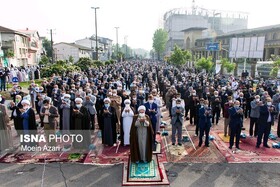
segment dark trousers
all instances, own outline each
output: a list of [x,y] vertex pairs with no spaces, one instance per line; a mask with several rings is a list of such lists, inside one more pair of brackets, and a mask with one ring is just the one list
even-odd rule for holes
[[203,145],[202,144],[202,138],[205,132],[206,137],[205,135],[205,145],[208,146],[209,144],[209,138],[210,126],[205,126],[207,125],[200,127],[198,128],[200,128],[199,141],[199,146]]
[[232,147],[234,143],[234,137],[236,137],[235,142],[236,148],[239,148],[239,144],[241,131],[241,126],[239,125],[235,126],[237,127],[231,128],[230,139],[230,147]]
[[250,136],[253,136],[253,128],[255,124],[254,136],[256,137],[258,133],[258,118],[251,117],[250,120],[250,125],[249,132]]
[[185,108],[185,114],[186,118],[187,118],[189,111],[189,107],[187,105]]
[[250,116],[251,108],[251,107],[246,106],[245,111],[244,109],[245,113],[244,111],[244,117],[246,118]]
[[5,79],[0,79],[0,91],[6,91],[6,83]]
[[212,123],[214,123],[214,120],[216,116],[216,123],[217,125],[220,117],[220,109],[215,109],[214,111],[213,109]]
[[278,116],[278,121],[277,134],[279,138],[280,136],[280,116]]
[[90,114],[91,126],[91,130],[95,130],[95,114]]
[[196,129],[195,128],[195,133],[197,136],[200,128],[199,127],[199,118],[197,118]]
[[196,126],[197,122],[197,109],[195,108],[191,108],[190,111],[190,123],[193,124],[193,121]]
[[257,144],[258,146],[262,143],[261,142],[263,138],[263,145],[267,145],[268,139],[269,133],[270,135],[271,127],[272,123],[270,122],[268,122],[264,124],[259,124],[259,128],[257,140]]
[[153,144],[155,144],[156,138],[156,131],[157,133],[156,128],[156,122],[152,122],[152,127],[154,132],[153,135]]

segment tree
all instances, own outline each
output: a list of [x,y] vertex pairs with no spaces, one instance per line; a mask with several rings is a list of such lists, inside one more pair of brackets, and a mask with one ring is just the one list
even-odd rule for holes
[[43,46],[46,51],[46,53],[47,57],[52,58],[52,52],[51,41],[49,41],[49,40],[45,38],[42,43]]
[[83,71],[89,70],[88,69],[94,65],[94,62],[89,58],[83,57],[79,59],[79,60],[75,65],[79,67],[81,67],[79,68]]
[[212,61],[212,57],[211,56],[207,58],[203,57],[196,61],[195,64],[196,68],[199,70],[205,69],[207,73],[210,72],[210,71],[212,68],[214,64]]
[[41,76],[44,77],[51,77],[51,75],[55,73],[56,74],[63,75],[69,72],[80,71],[82,70],[77,66],[75,65],[70,65],[65,61],[60,60],[56,62],[58,63],[52,64],[48,63],[46,66],[41,69]]
[[9,49],[5,52],[4,56],[8,58],[13,58],[15,54],[14,55],[14,51],[10,49]]
[[69,56],[69,62],[73,64],[74,63],[74,59],[73,56]]
[[235,68],[236,64],[235,63],[231,63],[227,58],[222,58],[221,61],[222,65],[222,69],[224,69],[224,67],[227,71],[227,73],[231,73]]
[[153,48],[157,54],[158,56],[158,60],[160,60],[160,57],[165,50],[167,41],[168,39],[168,33],[163,29],[157,29],[154,34],[153,39]]
[[273,63],[273,67],[270,72],[270,76],[275,77],[279,76],[278,75],[279,70],[280,66],[280,60],[279,56],[272,56],[272,58],[274,62]]
[[45,55],[43,55],[40,60],[39,65],[43,65],[46,66],[49,62],[49,58]]
[[168,60],[171,64],[175,65],[180,67],[181,66],[185,64],[186,62],[190,60],[192,55],[191,54],[190,52],[186,50],[182,50],[176,45],[175,44],[174,51],[175,52],[173,52]]

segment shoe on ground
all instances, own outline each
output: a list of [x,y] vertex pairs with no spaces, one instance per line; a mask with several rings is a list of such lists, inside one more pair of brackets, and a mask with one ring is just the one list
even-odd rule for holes
[[260,146],[258,145],[256,145],[256,148],[260,148]]
[[200,147],[201,147],[201,144],[197,145]]
[[182,146],[182,144],[180,143],[177,144],[180,146]]
[[231,145],[229,148],[230,149],[232,149]]
[[207,147],[209,147],[209,145],[204,145]]
[[263,145],[265,146],[264,147],[269,148],[271,147],[267,145]]
[[176,143],[172,143],[173,147],[175,144]]

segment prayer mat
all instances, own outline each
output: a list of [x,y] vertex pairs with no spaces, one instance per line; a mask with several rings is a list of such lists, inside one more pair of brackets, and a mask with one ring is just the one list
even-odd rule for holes
[[[218,148],[221,153],[226,159],[227,162],[232,163],[280,163],[280,149],[266,148],[261,145],[260,148],[256,148],[256,144],[257,138],[253,137],[248,137],[245,139],[241,139],[242,144],[240,144],[240,150],[234,148],[230,149],[229,148],[229,143],[225,143],[220,137],[217,131],[212,134],[216,137],[216,141],[213,141],[214,145]],[[276,141],[270,140],[269,139],[268,144],[270,147]]]
[[169,162],[186,163],[215,163],[226,162],[226,161],[224,157],[219,151],[213,143],[216,140],[210,141],[209,142],[209,147],[204,146],[204,142],[205,137],[203,137],[203,143],[201,147],[198,147],[199,140],[198,136],[194,136],[194,132],[188,132],[190,133],[190,137],[194,144],[195,148],[193,146],[191,142],[192,141],[182,143],[182,146],[176,145],[172,145],[171,139],[171,135],[168,137],[166,137],[165,152],[166,150],[167,160]]
[[[141,163],[137,165],[136,163],[132,163],[129,161],[125,163],[124,162],[123,170],[123,174],[122,185],[125,186],[143,186],[164,185],[169,185],[169,182],[163,164],[158,162],[157,155],[153,155],[152,161],[149,163]],[[139,167],[141,168],[136,168]]]
[[69,162],[84,163],[87,153],[58,153],[60,152],[54,153],[49,153],[35,152],[33,153],[8,153],[2,157],[0,159],[0,163],[17,163],[21,164],[36,163],[43,163],[48,162],[46,163],[59,162]]
[[155,164],[153,159],[151,162],[147,163],[141,163],[143,162],[138,163],[134,163],[130,162],[130,174],[129,172],[130,178],[154,178],[156,174],[155,169]]
[[[230,141],[230,136],[226,136],[225,138],[224,133],[220,132],[219,134],[218,132],[218,135],[220,138],[221,139],[226,143],[229,143]],[[241,143],[242,143],[241,139],[240,142]]]

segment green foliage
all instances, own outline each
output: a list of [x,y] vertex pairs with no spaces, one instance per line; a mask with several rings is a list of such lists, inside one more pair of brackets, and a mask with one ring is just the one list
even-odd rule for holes
[[97,60],[95,60],[94,62],[93,60],[93,65],[98,67],[103,66],[106,64],[101,61]]
[[82,71],[85,71],[94,66],[94,64],[93,60],[92,60],[89,58],[83,57],[79,59],[79,60],[75,65],[79,67]]
[[196,68],[200,70],[205,69],[207,73],[211,70],[214,64],[212,61],[212,57],[211,56],[207,58],[203,57],[196,61],[195,64]]
[[51,41],[47,40],[49,39],[44,39],[42,43],[43,46],[46,52],[47,56],[47,57],[51,58],[52,56],[52,55]]
[[227,58],[222,58],[221,62],[222,64],[222,68],[226,68],[227,72],[230,73],[235,69],[236,64],[235,63],[231,63]]
[[48,63],[49,65],[49,61],[50,62],[48,57],[44,55],[43,55],[40,60],[39,65],[45,65],[45,67]]
[[10,49],[8,49],[4,55],[5,57],[9,58],[13,58],[14,56],[14,51]]
[[69,58],[69,62],[73,64],[74,63],[74,59],[73,56],[70,56]]
[[165,50],[167,41],[168,41],[168,33],[163,29],[157,29],[154,34],[153,37],[153,48],[158,55],[158,60],[160,60],[160,57]]
[[273,63],[273,67],[270,72],[270,76],[275,77],[277,77],[279,68],[280,68],[280,60],[279,56],[272,56],[274,61]]
[[174,51],[171,55],[169,59],[166,59],[172,64],[178,66],[184,65],[186,62],[190,60],[192,55],[191,54],[190,52],[186,50],[182,50],[176,45],[175,44]]
[[44,77],[51,77],[53,73],[60,75],[62,75],[69,72],[80,71],[81,69],[81,68],[75,65],[70,65],[65,61],[60,60],[56,62],[58,63],[53,64],[49,64],[41,69],[41,76]]

